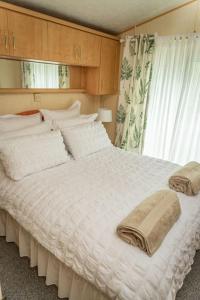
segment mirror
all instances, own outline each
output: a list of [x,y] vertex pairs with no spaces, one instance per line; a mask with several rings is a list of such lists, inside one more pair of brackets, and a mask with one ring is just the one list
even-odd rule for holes
[[59,64],[47,63],[27,61],[23,61],[7,59],[0,59],[0,88],[19,89],[35,89],[33,88],[40,89],[63,89],[70,88],[70,70],[68,66]]

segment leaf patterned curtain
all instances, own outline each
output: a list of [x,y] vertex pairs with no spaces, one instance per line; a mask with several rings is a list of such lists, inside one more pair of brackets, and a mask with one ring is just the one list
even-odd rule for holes
[[31,64],[28,62],[21,62],[22,81],[22,88],[31,88],[33,86],[34,82],[34,77],[33,79]]
[[141,35],[139,36],[126,37],[125,46],[122,61],[121,71],[120,92],[119,102],[117,114],[117,134],[115,144],[119,147],[128,150],[134,151],[138,153],[142,152],[145,128],[146,124],[146,117],[148,98],[149,86],[150,86],[152,70],[152,64],[155,42],[154,35]]
[[69,81],[69,71],[68,66],[64,65],[60,65],[58,66],[59,82],[59,88],[68,88],[70,84]]

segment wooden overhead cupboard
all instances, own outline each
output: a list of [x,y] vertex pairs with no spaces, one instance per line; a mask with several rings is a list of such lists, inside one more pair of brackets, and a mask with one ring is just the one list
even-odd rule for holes
[[[88,93],[97,95],[112,94],[117,93],[118,89],[119,50],[120,49],[119,40],[114,36],[110,35],[78,25],[55,18],[0,1],[0,56],[5,57],[21,59],[37,60],[55,62],[61,63],[73,66],[81,66],[80,70],[85,77],[85,88]],[[83,73],[82,67],[85,69]]]
[[99,36],[76,29],[71,28],[63,25],[52,23],[54,22],[48,22],[48,60],[61,62],[66,63],[71,65],[92,66],[100,66],[100,53],[101,39]]
[[119,54],[119,42],[115,40],[108,39],[103,37],[101,40],[100,66],[97,68],[88,68],[86,74],[87,78],[86,79],[86,84],[87,84],[86,88],[89,93],[97,95],[113,94],[118,92],[118,88]]
[[0,9],[0,22],[1,41],[0,48],[0,55],[6,55],[12,57],[43,60],[47,59],[45,50],[46,46],[46,38],[47,22],[43,20],[30,16],[16,12],[1,8]]

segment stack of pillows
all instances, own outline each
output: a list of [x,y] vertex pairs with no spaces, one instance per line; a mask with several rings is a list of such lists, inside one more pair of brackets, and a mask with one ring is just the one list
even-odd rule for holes
[[[71,159],[70,152],[75,161],[107,147],[112,146],[105,129],[101,122],[96,121],[97,114],[83,115],[80,114],[80,102],[78,100],[66,110],[54,110],[41,109],[39,113],[30,116],[8,115],[0,116],[0,162],[7,176],[12,179],[17,181],[22,179],[26,176],[65,163]],[[42,115],[44,120],[42,122]]]

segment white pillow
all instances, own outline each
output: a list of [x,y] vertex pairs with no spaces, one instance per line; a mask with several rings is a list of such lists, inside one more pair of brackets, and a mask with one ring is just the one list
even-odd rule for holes
[[28,175],[41,171],[45,169],[53,167],[66,162],[70,157],[66,151],[60,131],[54,131],[54,132],[37,135],[18,137],[13,139],[9,139],[5,141],[0,144],[0,159],[4,168],[5,172],[7,176],[14,180],[19,180],[23,178]]
[[20,117],[20,115],[8,114],[4,115],[0,115],[0,119],[2,118],[4,118],[2,119],[7,118]]
[[12,138],[29,135],[32,135],[46,133],[51,131],[51,127],[49,122],[47,121],[45,122],[41,122],[43,123],[34,126],[30,126],[26,128],[21,129],[12,131],[4,132],[0,134],[0,141],[3,140],[7,139]]
[[64,138],[65,143],[67,147],[75,159],[78,159],[98,151],[104,148],[112,146],[111,142],[104,127],[101,122],[93,122],[93,123],[82,125],[84,126],[78,126],[70,128],[65,128],[61,129],[62,134]]
[[95,121],[98,115],[97,113],[93,113],[95,114],[85,115],[81,115],[78,117],[71,118],[66,120],[54,120],[53,123],[53,128],[57,129],[68,128],[83,124],[91,123],[91,122]]
[[81,104],[80,101],[75,101],[68,109],[64,110],[53,110],[41,109],[40,111],[42,114],[44,118],[44,120],[60,120],[68,118],[76,117],[80,115],[80,108]]
[[39,124],[42,122],[40,113],[38,113],[28,116],[20,116],[0,118],[0,133],[16,130]]

